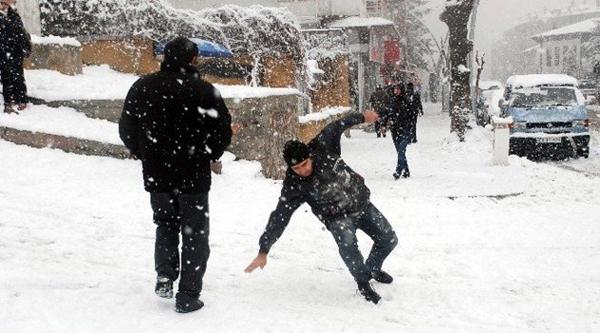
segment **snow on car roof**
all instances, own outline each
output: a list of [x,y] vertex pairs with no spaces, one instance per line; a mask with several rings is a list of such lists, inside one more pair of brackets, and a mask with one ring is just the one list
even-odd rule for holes
[[497,81],[489,81],[483,80],[479,82],[479,88],[486,90],[493,88],[495,86],[499,87],[497,88],[502,88],[503,86],[503,84],[501,82]]
[[515,88],[520,88],[533,87],[545,85],[578,86],[578,80],[570,76],[562,74],[532,74],[530,75],[519,75],[511,76],[507,81],[507,86]]

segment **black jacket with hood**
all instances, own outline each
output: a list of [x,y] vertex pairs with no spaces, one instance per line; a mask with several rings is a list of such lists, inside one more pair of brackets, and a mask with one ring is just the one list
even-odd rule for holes
[[145,189],[149,192],[201,193],[209,191],[211,183],[210,161],[218,159],[231,142],[231,116],[218,90],[211,84],[201,79],[198,71],[192,65],[162,62],[160,71],[146,76],[135,82],[127,95],[119,124],[120,136],[127,148],[142,161]]
[[308,144],[311,158],[313,162],[313,173],[308,177],[299,176],[289,168],[283,186],[277,207],[271,214],[268,223],[259,243],[261,253],[268,253],[271,247],[282,234],[289,222],[294,211],[304,203],[308,203],[315,215],[326,225],[344,217],[358,215],[367,207],[370,201],[370,192],[361,176],[354,171],[342,160],[341,155],[340,139],[343,132],[351,127],[364,122],[363,114],[353,114],[326,126],[319,135]]

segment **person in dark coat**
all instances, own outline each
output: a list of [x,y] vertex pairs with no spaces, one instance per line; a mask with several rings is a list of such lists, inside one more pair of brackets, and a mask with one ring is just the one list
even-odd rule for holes
[[423,107],[421,99],[419,92],[415,90],[413,83],[409,82],[406,87],[406,98],[407,107],[412,118],[411,135],[411,143],[417,143],[417,125],[418,117],[423,115]]
[[4,103],[4,112],[9,113],[18,113],[18,110],[25,110],[28,101],[23,66],[24,59],[30,55],[31,51],[31,47],[30,36],[25,29],[20,16],[14,7],[15,0],[0,0],[0,83],[2,84]]
[[[373,111],[380,115],[387,113],[387,108],[389,104],[388,100],[389,96],[388,92],[382,87],[378,86],[375,91],[371,96],[369,100],[369,104]],[[387,128],[381,123],[381,119],[377,119],[374,124],[375,131],[378,138],[382,136],[386,137]]]
[[[207,82],[202,80],[199,73],[192,65],[197,55],[197,45],[185,38],[179,37],[167,43],[160,71],[143,77],[133,84],[127,96],[119,125],[120,137],[133,156],[142,161],[145,190],[149,192],[156,226],[155,265],[157,275],[156,294],[169,299],[173,296],[173,283],[181,273],[176,301],[176,312],[188,312],[200,309],[203,305],[199,298],[209,255],[209,192],[211,184],[210,161],[219,159],[231,141],[231,116],[217,89]],[[178,249],[180,232],[182,237],[181,263]]]
[[[363,114],[350,115],[329,125],[314,139],[307,145],[297,141],[290,141],[285,144],[284,159],[289,165],[277,207],[271,214],[266,228],[259,241],[259,253],[245,270],[248,274],[259,267],[263,269],[267,262],[267,256],[272,246],[281,236],[288,224],[293,213],[304,203],[308,203],[313,212],[332,234],[338,246],[340,255],[356,281],[360,292],[368,301],[378,303],[380,297],[372,288],[369,282],[372,278],[381,283],[391,283],[394,279],[382,269],[383,262],[396,246],[398,241],[395,233],[388,221],[370,201],[370,192],[361,176],[351,169],[341,157],[340,138],[343,132],[353,126],[365,122],[372,123],[379,117],[375,112],[368,111]],[[374,244],[366,262],[358,247],[356,233],[357,229],[362,230],[373,239]]]
[[412,141],[412,130],[414,119],[413,113],[410,110],[403,84],[396,84],[393,88],[393,97],[390,102],[389,112],[384,117],[383,122],[390,128],[392,135],[392,139],[396,148],[398,156],[396,168],[393,176],[396,180],[402,177],[406,178],[410,177],[410,173],[406,155],[407,146]]

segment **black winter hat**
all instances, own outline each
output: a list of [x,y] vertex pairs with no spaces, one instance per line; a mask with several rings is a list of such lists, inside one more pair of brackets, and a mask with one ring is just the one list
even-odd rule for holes
[[299,141],[295,140],[290,140],[285,144],[284,151],[284,159],[289,166],[293,166],[298,164],[302,162],[310,157],[310,153],[307,145]]
[[164,62],[169,64],[176,65],[185,65],[189,64],[198,53],[197,45],[190,40],[184,37],[176,37],[176,38],[168,42],[165,47],[164,52]]

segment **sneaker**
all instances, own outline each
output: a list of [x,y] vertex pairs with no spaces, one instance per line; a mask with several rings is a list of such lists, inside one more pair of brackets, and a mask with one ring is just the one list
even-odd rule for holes
[[393,281],[393,277],[384,271],[380,270],[379,271],[375,271],[371,273],[371,277],[376,281],[385,284],[391,284]]
[[20,113],[11,105],[5,104],[4,109],[4,113],[11,114],[11,113],[18,114]]
[[400,174],[396,173],[394,173],[393,176],[395,180],[397,180],[401,177]]
[[167,277],[163,277],[159,276],[156,283],[155,292],[159,297],[164,298],[172,298],[173,296],[173,281]]
[[402,177],[405,178],[409,178],[410,176],[410,171],[408,170],[404,170],[402,174]]
[[176,297],[176,302],[175,311],[179,313],[187,313],[199,310],[205,305],[198,297],[193,297],[183,293],[179,292]]
[[381,297],[378,293],[373,290],[369,282],[365,282],[363,283],[358,283],[358,289],[362,296],[363,295],[366,300],[375,304],[377,304],[381,298]]

